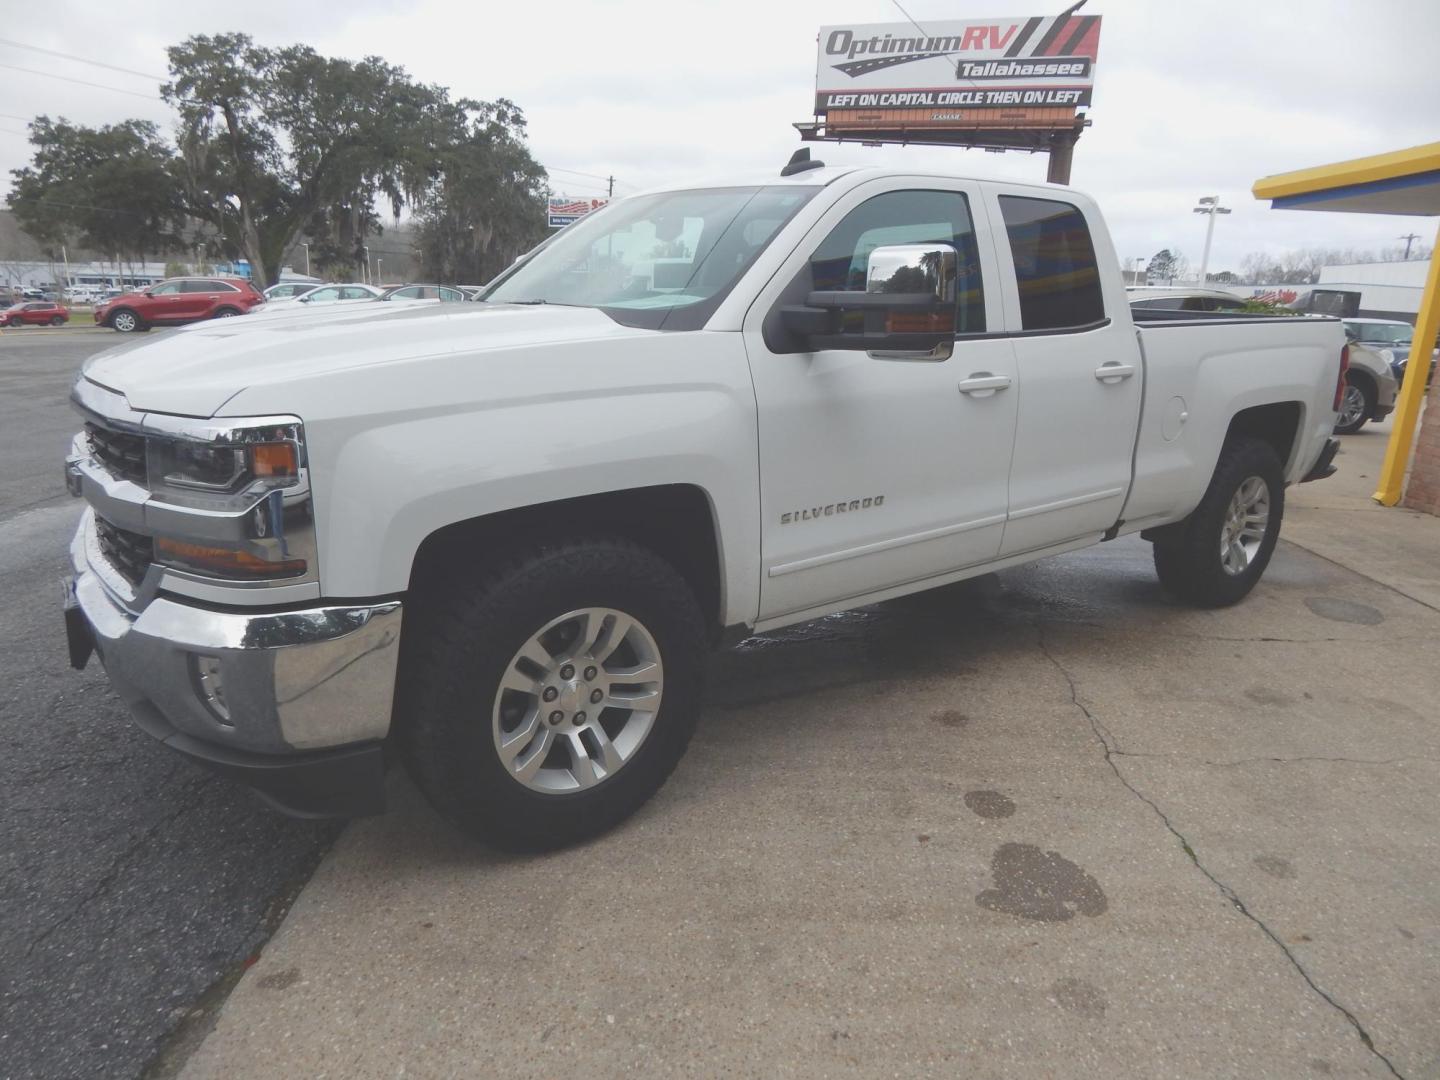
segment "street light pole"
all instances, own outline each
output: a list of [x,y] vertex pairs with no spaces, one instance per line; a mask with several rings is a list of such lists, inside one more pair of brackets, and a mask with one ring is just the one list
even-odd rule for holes
[[376,264],[376,285],[383,283],[383,257],[377,257]]
[[370,283],[370,260],[369,249],[367,245],[362,245],[362,250],[364,258],[364,282]]
[[1200,269],[1199,280],[1199,286],[1203,288],[1206,284],[1207,279],[1208,261],[1210,255],[1214,224],[1216,215],[1231,214],[1231,210],[1220,206],[1218,196],[1207,196],[1199,199],[1199,205],[1193,208],[1193,212],[1207,215],[1207,228]]
[[304,248],[305,260],[305,273],[307,277],[311,276],[310,269],[310,259],[309,250],[310,244],[307,242],[301,242],[301,246]]

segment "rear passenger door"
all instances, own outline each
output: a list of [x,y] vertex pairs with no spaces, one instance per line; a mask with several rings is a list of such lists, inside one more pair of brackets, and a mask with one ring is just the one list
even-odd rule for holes
[[1128,492],[1143,389],[1142,364],[1121,281],[1103,279],[1100,268],[1116,265],[1108,238],[1093,207],[1076,194],[987,184],[991,220],[995,224],[1007,331],[1015,346],[1019,408],[1008,495],[1009,513],[1000,553],[1004,557],[1102,533],[1116,523]]
[[215,288],[215,283],[208,280],[187,280],[181,283],[181,302],[176,306],[183,319],[198,319],[206,317],[216,305],[218,294]]

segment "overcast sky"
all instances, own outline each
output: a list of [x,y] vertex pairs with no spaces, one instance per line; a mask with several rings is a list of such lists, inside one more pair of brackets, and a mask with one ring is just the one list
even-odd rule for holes
[[[600,192],[602,181],[575,172],[616,177],[621,194],[685,177],[779,168],[799,142],[791,123],[810,119],[819,25],[903,20],[891,0],[727,0],[723,3],[676,0],[547,0],[543,3],[369,2],[322,4],[249,0],[240,5],[78,3],[61,0],[29,9],[36,17],[6,19],[0,37],[164,76],[165,47],[191,34],[243,30],[267,45],[306,43],[323,53],[356,58],[372,53],[404,67],[417,79],[447,85],[456,96],[512,98],[527,114],[532,152],[551,172],[556,192],[583,195]],[[1431,54],[1440,40],[1438,0],[1294,0],[1288,3],[1145,0],[1090,0],[1083,13],[1104,15],[1090,128],[1076,147],[1072,181],[1100,199],[1123,259],[1176,247],[1198,265],[1205,219],[1190,212],[1198,196],[1215,194],[1235,212],[1217,223],[1211,270],[1233,268],[1246,253],[1314,246],[1382,249],[1410,231],[1433,243],[1434,219],[1273,211],[1250,195],[1251,184],[1262,176],[1437,140],[1440,72]],[[94,126],[138,116],[173,125],[153,81],[0,42],[0,170],[26,164],[25,121],[39,112]],[[1044,180],[1045,156],[960,150],[817,144],[812,152],[831,163],[922,163],[972,175]],[[901,0],[915,20],[1055,14],[1066,2]],[[116,88],[84,87],[17,67]]]

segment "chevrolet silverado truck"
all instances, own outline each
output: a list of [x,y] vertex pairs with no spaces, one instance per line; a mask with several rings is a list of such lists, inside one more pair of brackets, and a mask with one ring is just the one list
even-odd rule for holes
[[652,192],[616,201],[553,236],[492,282],[477,305],[359,305],[298,317],[209,322],[99,354],[86,363],[72,394],[84,424],[65,462],[69,488],[88,503],[74,538],[65,613],[72,664],[97,654],[141,728],[174,750],[248,785],[291,814],[353,816],[381,810],[384,763],[402,760],[434,807],[476,837],[504,848],[537,850],[577,841],[621,822],[660,787],[683,753],[697,720],[707,649],[818,616],[927,589],[1137,532],[1152,541],[1159,584],[1180,600],[1211,607],[1239,602],[1262,576],[1278,538],[1287,485],[1329,475],[1347,356],[1340,322],[1171,312],[1136,321],[1099,210],[1076,190],[896,169],[825,167],[798,156],[780,174]]

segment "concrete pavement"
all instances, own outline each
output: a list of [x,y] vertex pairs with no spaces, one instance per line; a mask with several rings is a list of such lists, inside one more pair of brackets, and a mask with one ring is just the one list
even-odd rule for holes
[[1440,610],[1440,518],[1401,507],[1381,509],[1372,500],[1392,423],[1388,420],[1382,424],[1367,424],[1359,433],[1343,438],[1338,472],[1326,482],[1306,485],[1291,492],[1291,503],[1299,512],[1286,522],[1285,538],[1319,555],[1352,567],[1412,598]]
[[[1176,606],[1157,590],[1146,543],[1130,538],[909,603],[884,604],[755,639],[716,660],[709,705],[689,754],[663,792],[628,825],[584,847],[536,859],[479,850],[439,822],[398,775],[390,815],[349,827],[183,1069],[184,1077],[676,1075],[857,1076],[1440,1076],[1440,851],[1439,610],[1425,601],[1440,544],[1407,512],[1345,505],[1346,484],[1293,488],[1285,535],[1325,549],[1323,557],[1284,543],[1257,593],[1237,608],[1203,613]],[[1334,541],[1334,535],[1390,537],[1386,561]],[[1343,466],[1358,475],[1384,440],[1350,440]]]

